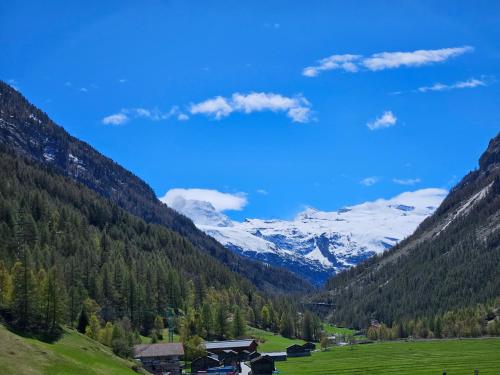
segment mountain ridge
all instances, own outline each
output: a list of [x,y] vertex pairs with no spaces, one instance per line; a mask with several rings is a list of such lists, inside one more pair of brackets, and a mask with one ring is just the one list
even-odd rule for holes
[[302,291],[311,289],[310,284],[283,269],[273,268],[269,273],[269,266],[240,257],[227,249],[212,238],[196,228],[190,219],[178,213],[159,201],[151,188],[144,181],[109,158],[103,155],[88,144],[72,136],[61,127],[53,122],[46,114],[33,105],[20,93],[4,82],[0,80],[0,142],[17,154],[52,168],[61,173],[85,185],[129,212],[142,218],[149,223],[161,224],[185,237],[195,246],[207,252],[232,270],[241,274],[261,289],[273,292]]
[[167,202],[174,209],[191,218],[199,228],[235,252],[252,259],[257,259],[270,264],[286,268],[320,287],[334,273],[341,271],[393,246],[411,234],[421,221],[430,215],[441,202],[448,192],[442,189],[422,189],[414,192],[402,193],[390,199],[383,199],[359,204],[328,212],[312,208],[308,208],[298,214],[293,220],[265,219],[247,219],[242,222],[232,221],[221,212],[216,211],[210,203],[175,197],[171,197]]
[[372,318],[391,324],[402,319],[430,316],[461,308],[471,307],[479,303],[487,303],[500,295],[500,132],[490,142],[488,147],[479,159],[479,167],[467,174],[450,192],[432,216],[423,221],[412,235],[390,250],[330,279],[327,284],[327,293],[317,296],[317,300],[327,300],[337,306],[331,313],[332,320],[366,327]]

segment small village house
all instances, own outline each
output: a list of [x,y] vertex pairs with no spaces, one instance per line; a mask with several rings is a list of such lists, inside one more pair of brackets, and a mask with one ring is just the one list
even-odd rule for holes
[[144,369],[153,374],[164,374],[179,375],[182,373],[180,360],[184,355],[183,345],[179,343],[159,343],[155,344],[143,344],[134,346],[134,358],[142,363]]
[[269,356],[265,355],[254,359],[250,361],[251,373],[253,375],[272,375],[275,370],[274,364],[274,360]]
[[303,347],[302,345],[294,344],[293,344],[286,349],[287,356],[290,357],[297,357],[310,356],[311,352]]
[[221,363],[215,355],[208,355],[200,357],[199,357],[192,361],[191,366],[191,372],[195,374],[199,372],[205,372],[210,368],[218,367],[222,364]]
[[302,345],[304,349],[309,350],[307,351],[312,351],[316,350],[316,344],[315,344],[311,342],[306,342],[306,343]]
[[256,351],[258,345],[256,341],[252,339],[244,339],[240,340],[236,340],[216,341],[207,341],[204,343],[207,351],[218,355],[222,355],[224,350],[232,350],[239,354],[245,350],[252,352]]

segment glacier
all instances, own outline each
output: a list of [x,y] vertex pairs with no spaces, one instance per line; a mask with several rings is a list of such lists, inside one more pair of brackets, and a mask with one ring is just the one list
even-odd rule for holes
[[445,189],[429,188],[400,194],[390,199],[380,199],[342,208],[335,211],[323,211],[313,208],[308,208],[301,212],[292,220],[270,219],[247,219],[241,222],[231,220],[227,215],[215,209],[211,203],[192,199],[186,199],[180,196],[168,202],[172,208],[193,220],[196,226],[231,250],[253,259],[288,269],[318,286],[322,286],[329,277],[393,246],[414,232],[420,223],[434,212],[448,193]]

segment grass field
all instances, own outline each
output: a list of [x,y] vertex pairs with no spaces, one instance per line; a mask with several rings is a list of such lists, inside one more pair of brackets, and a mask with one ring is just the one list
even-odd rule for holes
[[500,374],[500,339],[464,339],[462,340],[442,340],[403,342],[384,342],[348,347],[334,347],[325,352],[314,352],[311,357],[291,358],[284,362],[277,362],[276,365],[282,375],[316,375],[365,374],[430,374],[441,375],[445,367],[448,375],[474,374],[474,368],[478,369],[480,375],[487,374],[496,375]]
[[106,347],[72,330],[67,330],[61,339],[55,343],[51,344],[13,334],[0,324],[0,374],[30,375],[41,374],[56,375],[60,374],[111,375],[138,375],[131,368],[132,362],[126,361],[116,356]]
[[247,336],[251,336],[259,341],[258,352],[271,352],[284,351],[289,346],[296,343],[301,344],[305,342],[302,340],[289,339],[264,330],[259,329],[251,327],[247,327]]
[[324,323],[322,328],[326,335],[344,335],[355,334],[356,332],[357,331],[347,328],[337,327],[333,325],[326,323]]

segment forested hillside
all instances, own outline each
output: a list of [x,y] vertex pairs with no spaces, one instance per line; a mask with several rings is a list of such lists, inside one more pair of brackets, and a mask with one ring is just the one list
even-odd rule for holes
[[[451,310],[460,311],[461,317],[483,316],[482,320],[495,319],[495,314],[492,309],[494,299],[500,296],[500,134],[490,142],[486,152],[481,156],[478,169],[470,173],[453,189],[434,215],[424,221],[413,235],[390,250],[330,279],[326,286],[328,291],[317,300],[327,300],[336,306],[331,316],[334,321],[357,327],[367,327],[373,318],[390,325],[420,318],[431,322]],[[477,304],[486,304],[481,308]]]
[[89,145],[71,136],[61,127],[55,124],[47,115],[31,104],[17,91],[0,80],[0,142],[16,153],[51,167],[58,172],[82,183],[102,196],[111,200],[118,206],[150,223],[162,224],[184,237],[194,246],[206,252],[236,272],[244,276],[261,290],[281,292],[286,291],[304,291],[310,289],[311,285],[283,269],[271,267],[244,258],[235,254],[195,227],[191,220],[171,209],[159,201],[150,187],[142,180],[108,158],[99,153]]
[[[52,337],[59,333],[61,324],[82,325],[82,331],[90,329],[89,336],[99,340],[100,322],[120,322],[114,327],[128,327],[124,333],[141,331],[145,336],[154,333],[155,322],[169,311],[174,311],[177,316],[175,329],[182,334],[184,342],[195,336],[224,338],[243,335],[246,323],[279,331],[289,336],[306,334],[311,338],[318,334],[318,321],[309,314],[298,314],[296,303],[289,298],[269,298],[256,289],[248,280],[232,271],[205,252],[199,249],[175,232],[157,224],[150,224],[118,207],[86,187],[34,162],[12,154],[0,147],[0,317],[16,329]],[[132,335],[127,340],[136,340]]]

